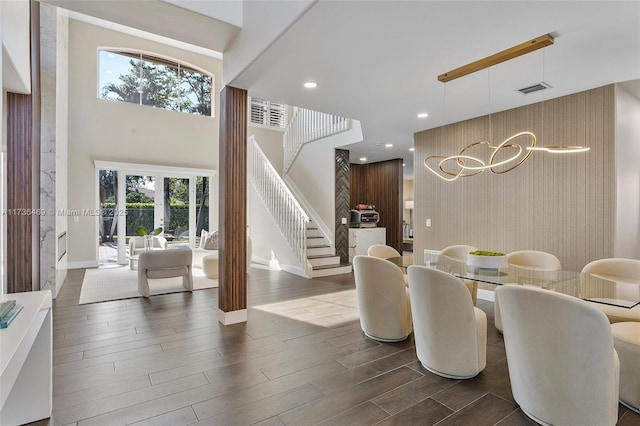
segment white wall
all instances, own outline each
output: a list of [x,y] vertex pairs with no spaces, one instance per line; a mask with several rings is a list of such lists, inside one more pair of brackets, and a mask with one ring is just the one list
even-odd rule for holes
[[282,173],[284,158],[283,139],[284,131],[272,130],[266,128],[253,126],[249,125],[247,133],[249,137],[254,136],[256,141],[275,169],[280,174]]
[[356,120],[351,120],[351,129],[304,145],[289,170],[286,176],[287,181],[291,180],[293,185],[292,189],[295,195],[300,197],[299,202],[313,217],[318,223],[319,227],[327,233],[326,237],[333,243],[335,239],[335,154],[334,149],[338,147],[348,149],[348,145],[362,141],[362,130],[360,122]]
[[279,267],[284,270],[301,275],[305,273],[299,267],[299,262],[295,256],[293,251],[289,246],[281,231],[264,204],[249,182],[248,195],[248,233],[252,241],[252,258],[254,262],[269,265],[271,260],[275,259]]
[[1,29],[2,37],[3,72],[2,77],[3,89],[13,92],[27,94],[31,92],[30,73],[30,5],[29,0],[12,0],[10,1],[0,1],[0,7],[2,11]]
[[243,10],[243,5],[244,1],[240,0],[219,0],[213,1],[191,0],[162,0],[162,1],[173,4],[179,7],[183,7],[189,9],[207,16],[210,16],[236,26],[241,27],[243,22],[242,16]]
[[[93,161],[97,160],[212,169],[218,169],[219,94],[222,80],[222,65],[220,60],[167,46],[90,25],[71,19],[69,27],[69,82],[68,209],[95,209],[97,197],[94,166]],[[128,48],[170,57],[213,73],[215,84],[215,97],[214,118],[98,99],[98,50],[100,48]],[[95,217],[81,216],[68,221],[68,258],[69,268],[97,266],[97,222]]]
[[232,43],[224,52],[224,85],[233,84],[233,79],[241,72],[257,57],[266,49],[318,0],[290,0],[288,1],[243,1],[243,8],[242,29]]
[[617,178],[616,193],[616,218],[614,256],[621,257],[640,259],[640,142],[640,100],[625,89],[624,85],[616,85],[616,172]]

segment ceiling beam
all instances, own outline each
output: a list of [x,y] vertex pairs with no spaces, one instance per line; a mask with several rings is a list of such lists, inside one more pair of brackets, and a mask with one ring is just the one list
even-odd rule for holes
[[549,33],[541,36],[487,57],[460,67],[445,73],[438,76],[438,80],[442,82],[447,82],[506,61],[531,52],[550,45],[554,43],[554,39]]

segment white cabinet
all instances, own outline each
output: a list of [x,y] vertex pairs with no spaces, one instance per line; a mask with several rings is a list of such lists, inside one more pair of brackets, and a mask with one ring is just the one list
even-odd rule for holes
[[353,257],[356,255],[366,255],[369,247],[374,244],[386,244],[386,228],[349,228],[349,262],[352,262]]
[[14,293],[1,295],[0,300],[16,300],[16,304],[22,304],[23,308],[6,329],[0,329],[0,425],[5,426],[19,425],[45,419],[51,416],[52,406],[52,300],[50,291],[34,291],[36,292]]

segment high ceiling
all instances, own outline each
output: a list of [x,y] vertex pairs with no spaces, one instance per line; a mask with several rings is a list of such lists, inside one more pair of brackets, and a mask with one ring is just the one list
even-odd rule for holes
[[[348,146],[353,163],[363,156],[370,162],[402,157],[405,162],[405,178],[413,175],[413,154],[409,152],[415,132],[470,118],[508,109],[613,83],[640,79],[640,1],[469,1],[346,1],[320,0],[313,6],[239,75],[230,84],[249,90],[249,95],[358,119],[362,123],[364,142]],[[555,37],[555,43],[545,48],[447,83],[438,82],[437,75],[548,33]],[[524,96],[515,90],[543,81],[553,88]],[[166,35],[166,23],[146,20],[144,30]],[[312,90],[303,88],[304,81],[315,81],[319,86]],[[198,2],[171,1],[187,9]],[[206,14],[206,8],[198,8],[199,23]],[[420,112],[428,112],[429,118],[416,118]],[[59,0],[52,3],[77,3],[72,0]],[[638,84],[631,83],[628,87],[638,89]]]

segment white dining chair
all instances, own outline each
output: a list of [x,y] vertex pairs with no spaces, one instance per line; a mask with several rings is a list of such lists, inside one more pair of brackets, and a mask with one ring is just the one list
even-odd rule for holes
[[405,283],[404,275],[399,267],[387,260],[371,256],[358,255],[353,258],[353,266],[360,318],[361,327],[366,336],[372,339],[384,342],[393,342],[405,340],[412,333],[411,309],[409,291]]
[[618,419],[619,373],[619,360],[613,344],[612,330],[605,315],[590,304],[576,297],[536,287],[509,285],[500,288],[501,308],[504,327],[504,340],[512,392],[514,399],[525,414],[540,424],[551,425],[615,425]]
[[[529,250],[522,250],[509,253],[506,256],[508,264],[513,266],[541,271],[559,271],[561,268],[561,261],[553,254],[541,251]],[[502,318],[500,310],[499,294],[501,287],[497,287],[494,292],[494,325],[501,333],[503,330]]]
[[[467,255],[471,252],[478,250],[476,247],[469,245],[451,245],[446,247],[440,251],[440,256],[444,256],[461,262],[466,263]],[[464,284],[465,284],[471,294],[474,307],[477,302],[477,282],[472,280],[467,279],[463,279]]]
[[386,259],[393,257],[400,257],[401,255],[396,249],[390,246],[382,244],[373,244],[368,248],[367,253],[370,257],[371,256],[379,258]]
[[446,272],[419,265],[408,266],[409,289],[411,297],[411,309],[414,327],[414,336],[417,356],[424,368],[433,373],[448,378],[464,379],[474,377],[486,367],[487,318],[486,313],[473,305],[471,297],[462,280]]
[[[624,291],[637,297],[640,297],[640,260],[627,258],[604,258],[590,262],[582,268],[582,273],[586,273],[612,281],[612,290],[614,298],[616,293]],[[640,321],[640,305],[630,308],[615,306],[599,303],[592,303],[595,307],[605,313],[611,323],[634,321]],[[603,297],[611,297],[602,294]],[[600,296],[593,293],[593,296]]]

